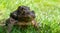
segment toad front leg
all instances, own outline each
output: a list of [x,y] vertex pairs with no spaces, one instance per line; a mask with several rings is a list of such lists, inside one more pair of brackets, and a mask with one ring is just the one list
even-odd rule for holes
[[11,33],[12,28],[16,21],[12,18],[9,18],[6,22],[7,29],[7,33]]
[[34,20],[32,20],[32,24],[35,28],[39,28],[39,27],[38,23]]

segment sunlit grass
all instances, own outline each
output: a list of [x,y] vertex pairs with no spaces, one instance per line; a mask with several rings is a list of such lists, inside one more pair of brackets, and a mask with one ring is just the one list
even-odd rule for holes
[[[60,17],[59,19],[60,15],[60,0],[0,0],[0,22],[2,22],[6,20],[9,16],[10,12],[12,12],[18,8],[16,7],[23,5],[28,6],[32,9],[30,10],[34,10],[36,15],[36,21],[42,23],[44,25],[41,25],[41,33],[60,33]],[[26,33],[35,33],[37,32],[33,30],[35,29],[29,31],[27,28]],[[14,28],[13,31],[15,33],[14,29],[15,30],[18,31],[16,33],[18,32],[19,33],[21,32],[19,30]],[[30,29],[32,29],[31,27]],[[2,30],[1,28],[0,30]],[[23,30],[23,32],[24,32],[24,31]]]

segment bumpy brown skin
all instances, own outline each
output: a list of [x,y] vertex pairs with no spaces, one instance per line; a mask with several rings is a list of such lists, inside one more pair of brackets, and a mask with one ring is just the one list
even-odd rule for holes
[[19,6],[18,9],[10,14],[10,18],[6,20],[7,32],[7,33],[11,33],[12,28],[14,25],[18,25],[22,26],[23,24],[23,26],[31,24],[32,25],[36,27],[37,27],[37,24],[35,20],[33,19],[35,19],[35,15],[34,11],[30,11],[29,7],[23,6]]

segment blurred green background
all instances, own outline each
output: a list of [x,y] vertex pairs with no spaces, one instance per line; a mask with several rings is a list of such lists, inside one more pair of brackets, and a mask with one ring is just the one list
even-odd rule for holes
[[[10,12],[12,12],[17,9],[17,7],[22,5],[29,6],[31,10],[34,10],[36,15],[36,21],[39,22],[40,22],[40,24],[41,28],[39,29],[41,29],[40,32],[37,32],[40,33],[60,33],[60,17],[59,19],[60,15],[60,0],[0,0],[0,24],[4,22],[8,17],[9,19]],[[30,27],[26,30],[21,32],[26,33],[37,33],[32,27]],[[21,33],[19,30],[14,28],[12,33]],[[0,33],[3,33],[3,28],[0,27]]]

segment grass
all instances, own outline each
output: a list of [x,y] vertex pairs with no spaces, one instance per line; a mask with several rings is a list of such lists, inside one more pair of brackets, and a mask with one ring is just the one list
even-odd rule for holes
[[[5,21],[8,17],[9,19],[10,12],[12,12],[18,8],[16,7],[23,5],[28,6],[32,9],[30,10],[34,10],[36,15],[36,21],[42,24],[39,25],[41,26],[40,30],[41,28],[40,33],[60,33],[60,17],[59,19],[60,15],[60,0],[0,0],[0,23],[4,23],[2,22]],[[25,30],[24,31],[16,29],[17,28],[13,28],[13,32],[11,33],[21,33],[19,32],[28,33],[38,33],[32,28],[34,27],[29,27],[31,28],[27,27],[29,28]],[[1,26],[0,29],[0,33],[3,33],[3,30]]]

